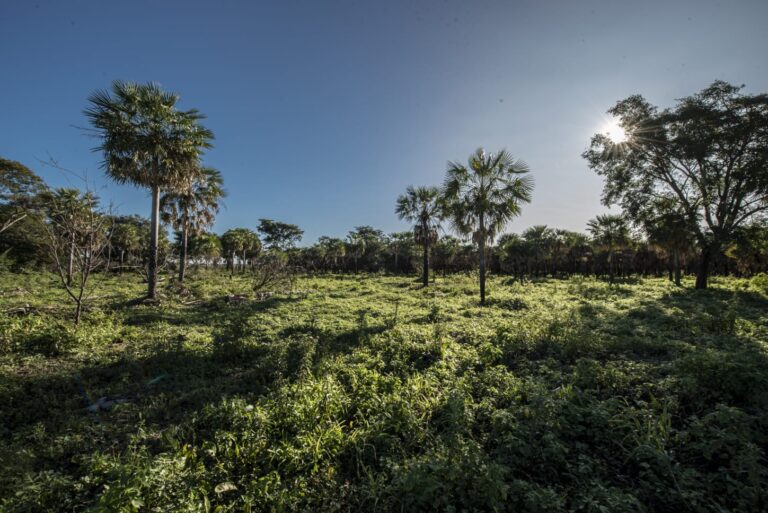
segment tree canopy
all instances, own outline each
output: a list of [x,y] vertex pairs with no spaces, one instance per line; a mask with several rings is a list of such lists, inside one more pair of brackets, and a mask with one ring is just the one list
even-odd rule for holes
[[763,215],[768,209],[768,94],[750,95],[742,93],[741,88],[719,80],[698,93],[679,99],[675,107],[661,110],[638,94],[620,101],[607,112],[617,118],[627,134],[626,142],[615,143],[606,135],[595,135],[588,150],[582,154],[592,169],[605,178],[603,201],[606,205],[618,204],[632,220],[642,219],[660,201],[674,201],[679,207],[699,246],[701,254],[696,287],[706,288],[710,261],[713,255],[732,239],[738,228],[750,220]]
[[263,218],[259,220],[258,230],[262,235],[263,240],[266,246],[272,249],[286,250],[291,248],[301,241],[304,232],[296,225]]

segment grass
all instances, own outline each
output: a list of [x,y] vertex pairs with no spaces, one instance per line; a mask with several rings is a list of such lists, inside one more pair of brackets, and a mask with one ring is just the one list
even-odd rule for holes
[[[293,295],[276,295],[264,300],[228,301],[228,294],[249,294],[248,279],[201,273],[193,275],[186,290],[168,287],[159,306],[136,303],[145,286],[132,276],[99,278],[96,296],[77,331],[68,320],[72,309],[50,274],[1,274],[0,311],[25,306],[29,312],[0,318],[0,511],[588,511],[758,511],[768,509],[768,298],[741,279],[715,278],[711,289],[677,288],[662,279],[640,279],[612,286],[594,279],[546,280],[521,285],[499,276],[489,280],[489,306],[480,308],[473,276],[450,276],[425,289],[410,277],[360,276],[302,277]],[[102,397],[116,401],[111,408],[88,412]]]

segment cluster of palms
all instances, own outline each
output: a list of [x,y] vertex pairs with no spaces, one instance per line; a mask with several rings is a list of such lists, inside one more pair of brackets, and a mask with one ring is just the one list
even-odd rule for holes
[[469,157],[467,165],[455,162],[449,164],[443,187],[409,187],[405,195],[398,197],[396,211],[400,218],[414,223],[414,238],[423,248],[423,285],[429,285],[429,248],[437,242],[440,222],[445,219],[449,220],[456,232],[462,236],[469,237],[478,247],[479,260],[480,302],[484,305],[486,294],[486,248],[505,227],[512,218],[520,214],[522,203],[530,202],[533,185],[527,165],[523,161],[513,159],[509,153],[503,150],[495,154],[487,153],[481,147]]
[[184,111],[177,108],[178,95],[166,92],[154,84],[138,84],[116,81],[110,91],[97,91],[89,97],[90,107],[84,112],[97,132],[101,143],[97,149],[104,154],[103,166],[108,176],[119,183],[129,183],[150,189],[152,200],[148,268],[148,298],[155,299],[157,290],[158,248],[161,212],[182,234],[182,250],[179,268],[179,278],[183,279],[185,271],[187,240],[190,233],[201,230],[211,224],[224,192],[220,173],[202,165],[201,160],[204,150],[210,148],[214,134],[200,123],[204,116],[194,109]]

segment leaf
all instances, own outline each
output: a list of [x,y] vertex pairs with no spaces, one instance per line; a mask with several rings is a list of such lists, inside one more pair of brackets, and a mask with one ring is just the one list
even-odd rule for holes
[[224,482],[217,485],[216,486],[214,490],[217,494],[220,494],[228,492],[237,490],[237,488],[233,483],[229,482]]

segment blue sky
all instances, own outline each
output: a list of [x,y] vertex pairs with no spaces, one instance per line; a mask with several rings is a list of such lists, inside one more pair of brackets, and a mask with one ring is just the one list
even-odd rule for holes
[[638,92],[660,106],[701,89],[717,78],[746,85],[749,92],[768,92],[767,1],[627,1],[436,2],[283,0],[271,2],[193,1],[2,1],[0,9],[0,155],[27,164],[53,185],[81,185],[38,161],[53,157],[64,167],[86,174],[105,201],[112,201],[121,213],[149,214],[148,192],[108,182],[99,167],[99,156],[90,150],[96,143],[83,132],[85,100],[93,90],[108,87],[112,80],[153,81],[181,95],[183,108],[197,108],[208,116],[206,124],[216,135],[215,147],[204,157],[207,164],[222,170],[229,196],[214,228],[218,232],[237,226],[255,227],[262,216],[296,223],[306,230],[305,244],[324,234],[341,236],[356,225],[369,224],[388,232],[409,229],[393,214],[395,199],[410,184],[440,184],[448,160],[464,160],[479,145],[491,151],[505,148],[528,163],[537,182],[533,201],[507,229],[515,232],[537,223],[583,231],[586,221],[605,210],[599,201],[602,184],[579,155],[605,123],[604,112],[619,99]]

